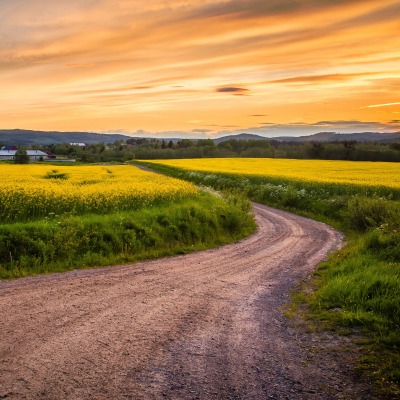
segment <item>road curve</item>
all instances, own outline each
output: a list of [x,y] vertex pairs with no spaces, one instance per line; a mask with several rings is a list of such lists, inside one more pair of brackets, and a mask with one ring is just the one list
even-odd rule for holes
[[320,387],[327,372],[307,365],[305,351],[296,341],[296,333],[281,311],[296,282],[307,277],[328,252],[341,245],[341,234],[324,224],[254,203],[258,231],[249,238],[217,249],[129,265],[78,271],[0,282],[0,399],[136,399],[323,399],[333,398]]

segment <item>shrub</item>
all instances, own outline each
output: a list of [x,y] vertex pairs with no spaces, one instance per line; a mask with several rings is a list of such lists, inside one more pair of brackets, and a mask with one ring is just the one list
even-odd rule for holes
[[382,226],[386,223],[392,224],[396,221],[400,221],[400,213],[398,209],[399,205],[395,202],[381,198],[370,198],[356,195],[350,198],[347,204],[347,207],[344,212],[344,219],[350,228],[360,231],[365,231],[371,228],[374,228]]

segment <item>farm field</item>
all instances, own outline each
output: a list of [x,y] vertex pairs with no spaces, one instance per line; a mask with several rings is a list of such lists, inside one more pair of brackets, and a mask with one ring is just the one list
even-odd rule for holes
[[249,214],[249,201],[232,201],[235,196],[217,197],[200,190],[188,182],[141,170],[131,165],[105,166],[78,166],[18,165],[0,164],[0,219],[0,278],[9,278],[81,267],[115,264],[192,251],[229,242],[245,236],[254,229],[254,222]]
[[0,170],[0,179],[2,183],[0,187],[0,217],[3,222],[22,221],[30,221],[35,219],[68,213],[79,215],[89,213],[104,214],[117,211],[139,209],[147,206],[181,200],[198,194],[198,189],[187,182],[148,172],[128,166],[67,166],[57,167],[46,165],[1,165]]
[[400,163],[366,162],[320,160],[310,160],[251,158],[228,158],[206,159],[183,159],[150,161],[150,162],[193,171],[199,171],[203,172],[246,175],[278,178],[317,183],[325,183],[348,184],[360,186],[381,186],[400,190]]
[[[337,253],[327,262],[323,263],[315,273],[311,285],[296,297],[308,305],[312,315],[332,327],[351,330],[356,327],[366,334],[368,346],[362,365],[374,380],[380,384],[400,381],[400,357],[398,351],[400,344],[400,229],[400,163],[380,163],[310,160],[266,159],[239,159],[203,159],[142,161],[138,162],[164,173],[199,184],[208,185],[218,190],[238,190],[252,200],[267,205],[288,210],[330,223],[346,234],[348,242],[344,249]],[[380,358],[385,353],[385,360]]]

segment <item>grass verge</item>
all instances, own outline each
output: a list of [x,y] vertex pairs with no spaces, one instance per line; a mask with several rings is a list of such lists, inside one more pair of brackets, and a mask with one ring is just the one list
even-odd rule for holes
[[70,215],[48,218],[33,222],[22,222],[0,225],[0,278],[13,278],[44,273],[65,271],[73,269],[118,264],[190,252],[217,246],[237,240],[247,236],[255,230],[255,224],[250,212],[251,206],[248,200],[237,193],[226,192],[221,198],[202,191],[198,196],[161,205],[155,205],[135,211],[127,211],[102,215],[89,214],[77,216]]

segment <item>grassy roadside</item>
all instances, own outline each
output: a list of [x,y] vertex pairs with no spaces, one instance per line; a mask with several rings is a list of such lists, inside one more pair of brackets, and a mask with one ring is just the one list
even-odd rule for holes
[[248,200],[239,194],[227,193],[221,198],[202,191],[199,195],[169,203],[141,208],[141,210],[112,213],[104,215],[86,214],[76,216],[67,214],[59,217],[53,214],[47,218],[30,222],[19,222],[0,225],[0,279],[20,277],[51,272],[59,272],[73,269],[118,264],[190,252],[217,246],[237,240],[247,236],[255,230],[255,224],[250,213],[251,206]]
[[377,384],[390,395],[400,395],[399,387],[400,377],[400,284],[400,210],[399,193],[378,187],[357,187],[350,185],[308,183],[285,179],[213,173],[187,171],[163,165],[139,162],[163,173],[199,184],[207,185],[219,190],[236,188],[252,200],[308,216],[331,224],[346,233],[348,244],[319,267],[315,274],[312,291],[309,286],[300,297],[307,303],[311,318],[317,318],[333,329],[341,327],[361,330],[366,339],[363,343],[365,356],[359,363]]

